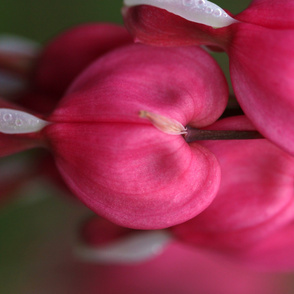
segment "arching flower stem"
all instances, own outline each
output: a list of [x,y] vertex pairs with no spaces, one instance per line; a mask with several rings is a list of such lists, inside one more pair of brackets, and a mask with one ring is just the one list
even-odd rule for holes
[[195,128],[189,127],[188,125],[187,130],[187,134],[183,135],[185,139],[188,143],[200,140],[241,140],[256,139],[260,139],[264,138],[259,132],[250,130],[246,131],[223,130],[203,130]]

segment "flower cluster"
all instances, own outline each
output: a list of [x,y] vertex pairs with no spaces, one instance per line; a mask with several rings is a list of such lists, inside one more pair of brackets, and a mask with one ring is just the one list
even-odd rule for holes
[[[0,157],[36,147],[49,150],[53,159],[46,153],[38,154],[32,177],[37,173],[44,173],[64,189],[68,189],[94,212],[115,224],[105,225],[105,232],[111,232],[118,225],[123,226],[111,238],[117,238],[133,229],[156,230],[141,241],[140,250],[135,257],[125,252],[126,244],[122,249],[108,248],[98,251],[98,258],[121,259],[121,249],[125,258],[149,257],[150,249],[161,248],[171,241],[221,253],[250,265],[276,269],[293,269],[294,257],[292,250],[293,239],[294,201],[293,192],[294,176],[293,87],[294,66],[293,31],[294,1],[255,0],[245,11],[234,16],[207,0],[126,0],[123,12],[126,25],[136,41],[148,44],[134,44],[132,38],[125,28],[110,24],[87,24],[70,29],[53,40],[32,58],[16,52],[12,62],[3,62],[5,55],[0,47],[0,64],[15,73],[21,68],[26,75],[28,84],[24,91],[14,94],[14,103],[4,97],[0,101]],[[231,77],[236,98],[245,115],[235,116],[227,109],[229,93],[227,82],[219,66],[206,50],[225,51],[229,55]],[[95,247],[96,237],[85,233],[83,238]],[[101,219],[89,228],[97,226],[101,229]],[[93,255],[88,249],[81,253]],[[22,68],[23,58],[27,61]]]

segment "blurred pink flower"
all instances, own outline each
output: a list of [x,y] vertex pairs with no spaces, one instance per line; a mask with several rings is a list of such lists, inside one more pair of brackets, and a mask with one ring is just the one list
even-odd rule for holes
[[[235,257],[239,255],[246,261],[245,255],[254,265],[255,247],[259,248],[260,258],[256,255],[261,267],[263,262],[266,269],[266,259],[262,259],[263,253],[261,248],[263,243],[268,244],[267,238],[276,235],[279,241],[279,232],[285,230],[294,219],[294,200],[293,196],[294,170],[294,158],[265,139],[259,140],[235,141],[207,141],[202,144],[216,155],[220,163],[222,174],[221,184],[216,198],[207,209],[194,218],[187,222],[171,228],[176,237],[191,244],[219,251]],[[244,129],[249,130],[254,128],[245,117],[232,117],[217,122],[209,127],[215,130],[240,130]],[[294,257],[292,249],[285,254],[282,244],[280,249],[278,248],[271,253],[271,267],[275,268],[275,259],[277,269],[281,268],[283,264],[289,268],[294,266]],[[285,233],[283,243],[292,242],[292,235],[287,242]]]
[[115,24],[107,23],[89,23],[76,26],[69,29],[48,42],[40,52],[35,61],[30,68],[28,85],[27,90],[20,94],[18,98],[18,103],[34,111],[47,114],[52,112],[56,105],[75,78],[94,61],[109,51],[132,42],[131,37],[124,27]]
[[[33,269],[32,282],[26,284],[31,293],[37,293],[42,290],[41,294],[52,293],[62,293],[69,292],[73,294],[84,292],[91,294],[98,293],[115,293],[142,294],[171,293],[178,294],[183,293],[187,294],[202,293],[212,294],[216,293],[227,294],[243,294],[258,293],[265,294],[288,293],[289,289],[283,276],[249,270],[235,263],[229,262],[218,256],[203,250],[187,246],[177,241],[172,241],[168,243],[156,253],[145,259],[128,260],[127,255],[140,250],[133,241],[126,246],[128,240],[141,239],[148,243],[148,237],[153,238],[149,231],[139,231],[122,228],[99,218],[94,218],[83,224],[83,245],[88,247],[92,254],[88,256],[87,260],[77,259],[70,255],[67,249],[63,251],[65,235],[57,242],[39,249],[39,254],[49,261],[42,267],[38,266]],[[107,248],[111,249],[117,245],[117,260],[110,256],[106,256]],[[87,237],[84,236],[87,230]],[[101,257],[100,262],[97,256]]]
[[[208,1],[185,1],[171,0],[163,4],[166,10],[162,9],[161,4],[151,0],[142,1],[124,0],[131,7],[125,7],[124,12],[125,23],[135,37],[136,41],[151,44],[166,46],[202,44],[214,49],[227,51],[230,61],[230,70],[234,91],[243,110],[259,131],[265,136],[290,153],[294,154],[294,132],[293,128],[294,118],[292,114],[294,109],[294,85],[293,81],[294,73],[294,31],[294,6],[293,1],[256,0],[244,11],[230,20],[226,25],[215,27],[215,21],[230,19],[220,8],[211,7],[212,3]],[[208,22],[198,21],[196,15],[193,20],[183,16],[193,9],[208,18]],[[176,6],[178,15],[173,14]],[[151,6],[139,4],[150,4]]]
[[[206,208],[212,201],[218,189],[220,176],[219,166],[213,154],[197,143],[187,144],[182,136],[173,136],[159,131],[146,120],[139,117],[139,111],[144,110],[173,118],[185,125],[204,127],[214,122],[222,113],[226,105],[228,93],[227,85],[221,71],[211,57],[201,49],[188,47],[178,48],[155,49],[140,45],[129,45],[113,51],[97,60],[75,80],[53,113],[47,119],[48,123],[37,118],[24,117],[32,133],[23,136],[37,136],[37,141],[47,145],[53,153],[60,172],[73,193],[95,212],[119,224],[134,228],[154,229],[166,227],[180,223],[193,217]],[[14,132],[21,132],[26,124],[20,127],[7,126]],[[30,120],[35,122],[32,130]],[[195,54],[200,58],[195,60]],[[4,128],[7,122],[3,121]]]
[[116,24],[106,23],[88,23],[73,27],[62,33],[49,42],[42,51],[35,65],[35,68],[32,74],[31,81],[34,90],[55,96],[60,98],[75,78],[89,65],[104,54],[116,48],[133,42],[130,35],[124,27]]

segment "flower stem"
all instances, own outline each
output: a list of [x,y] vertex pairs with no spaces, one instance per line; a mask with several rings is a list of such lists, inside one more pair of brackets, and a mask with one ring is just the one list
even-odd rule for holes
[[188,143],[200,140],[241,140],[256,139],[260,139],[264,138],[259,132],[255,131],[247,131],[225,130],[202,130],[194,128],[192,128],[188,126],[187,129],[187,134],[183,135],[185,139]]

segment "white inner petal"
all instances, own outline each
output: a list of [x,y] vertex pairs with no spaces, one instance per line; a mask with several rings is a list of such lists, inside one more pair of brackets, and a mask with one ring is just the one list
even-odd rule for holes
[[47,125],[49,124],[49,123],[39,118],[25,112],[21,111],[3,108],[0,108],[0,132],[8,134],[15,134],[30,133],[39,131]]
[[171,236],[165,231],[161,230],[154,231],[150,231],[138,232],[124,238],[122,238],[106,246],[96,247],[90,247],[85,245],[81,245],[77,247],[75,252],[78,256],[84,260],[94,262],[105,264],[127,264],[136,263],[142,261],[147,260],[161,253],[163,250],[171,240]]
[[164,9],[172,13],[188,20],[194,22],[206,25],[216,28],[226,27],[238,21],[231,17],[224,11],[224,10],[217,5],[212,2],[205,0],[124,0],[124,4],[127,6],[145,5],[149,5],[160,8]]

